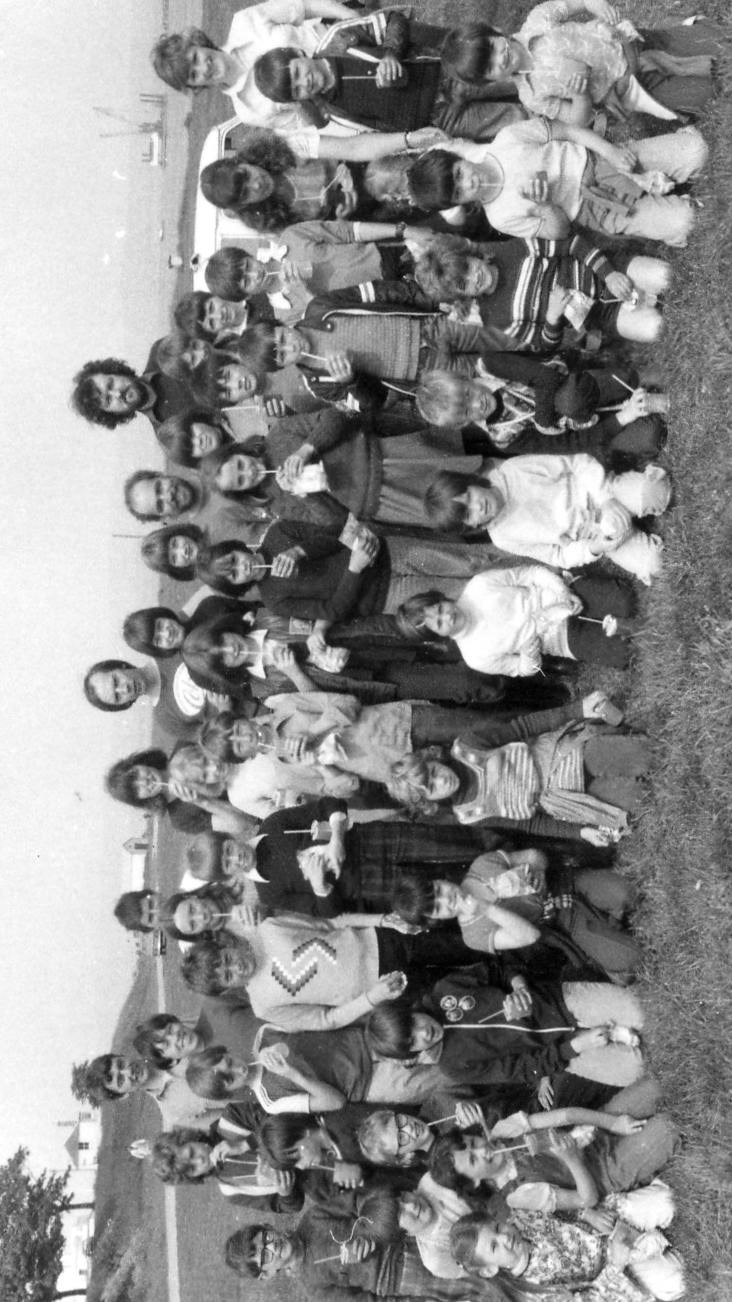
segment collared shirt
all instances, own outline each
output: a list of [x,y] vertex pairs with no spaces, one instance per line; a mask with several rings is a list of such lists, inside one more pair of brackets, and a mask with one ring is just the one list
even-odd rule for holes
[[235,84],[223,90],[230,98],[237,117],[246,125],[265,126],[285,133],[308,124],[299,105],[285,105],[274,102],[263,95],[256,86],[253,69],[257,60],[273,48],[296,47],[308,56],[314,55],[320,41],[327,31],[327,26],[321,19],[307,19],[304,0],[264,0],[264,2],[239,11],[234,16],[224,49],[227,53],[234,54],[241,67],[241,73]]

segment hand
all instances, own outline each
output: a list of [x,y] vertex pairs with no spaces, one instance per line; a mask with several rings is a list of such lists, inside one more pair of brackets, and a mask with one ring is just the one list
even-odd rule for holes
[[628,424],[648,414],[648,396],[647,391],[643,388],[638,388],[631,395],[622,405],[617,414],[623,424]]
[[609,699],[607,695],[604,691],[598,690],[590,693],[582,699],[582,713],[584,718],[599,719],[603,719],[605,708],[609,703]]
[[352,382],[354,375],[349,356],[346,352],[328,354],[326,358],[326,369],[331,377],[343,383],[347,383]]
[[574,1036],[570,1042],[573,1050],[578,1054],[587,1051],[605,1047],[608,1043],[609,1038],[607,1028],[603,1026],[599,1026],[581,1031]]
[[361,573],[373,563],[380,549],[380,540],[374,535],[360,536],[352,550],[349,565],[349,570],[354,573]]
[[612,1133],[619,1135],[628,1135],[638,1133],[645,1127],[646,1122],[642,1119],[638,1119],[626,1114],[621,1114],[614,1118],[612,1128]]
[[606,1236],[610,1235],[614,1227],[615,1221],[615,1217],[611,1212],[601,1208],[586,1208],[581,1214],[581,1218],[601,1235]]
[[411,924],[404,919],[399,914],[392,912],[383,915],[379,924],[382,927],[395,930],[401,934],[414,935],[419,934],[425,929],[416,924]]
[[375,1250],[376,1245],[373,1239],[366,1237],[359,1237],[342,1244],[340,1251],[341,1262],[345,1265],[360,1263],[372,1254]]
[[608,847],[613,844],[617,843],[620,838],[620,832],[610,828],[593,826],[587,826],[580,829],[580,837],[590,844],[599,848]]
[[307,637],[306,645],[311,655],[324,652],[327,648],[325,637],[321,630],[317,629]]
[[292,1192],[295,1182],[295,1173],[292,1171],[285,1171],[271,1168],[273,1181],[276,1187],[277,1193],[281,1196],[287,1196]]
[[184,783],[176,779],[170,779],[168,785],[169,793],[176,798],[187,803],[195,804],[205,799],[205,795],[193,785]]
[[549,183],[546,174],[538,174],[521,190],[521,194],[527,199],[535,203],[545,203],[549,201]]
[[549,1150],[557,1156],[570,1155],[574,1154],[578,1151],[576,1143],[569,1132],[550,1130],[548,1134],[548,1144]]
[[272,661],[273,667],[288,675],[290,670],[294,668],[296,664],[296,659],[293,651],[287,644],[275,642],[272,646]]
[[333,1171],[333,1183],[343,1188],[354,1189],[364,1184],[362,1167],[357,1163],[339,1160],[335,1160]]
[[629,143],[617,145],[612,145],[603,140],[601,154],[609,164],[621,172],[632,173],[637,163],[637,154],[634,148]]
[[348,662],[350,654],[348,649],[340,647],[332,647],[326,645],[321,652],[311,652],[310,659],[315,666],[326,672],[337,674],[343,670]]
[[537,1099],[540,1105],[543,1110],[549,1110],[553,1107],[554,1101],[554,1088],[550,1077],[546,1076],[541,1078],[537,1092]]
[[436,127],[424,127],[409,132],[410,152],[416,152],[425,150],[433,146],[438,145],[451,139],[446,132]]
[[287,478],[291,480],[296,480],[302,473],[308,460],[298,452],[290,455],[282,464],[281,468]]
[[551,324],[556,324],[562,317],[571,298],[571,290],[565,287],[559,285],[555,285],[550,292],[547,302],[546,315],[547,322]]
[[[498,1121],[492,1128],[490,1134],[492,1140],[502,1140],[518,1138],[530,1131],[530,1126],[524,1113],[518,1112]],[[543,1077],[539,1088],[541,1089],[544,1082],[549,1083],[549,1077]]]
[[294,547],[278,554],[273,560],[271,573],[273,577],[288,578],[297,573],[299,567],[300,555],[299,550]]
[[289,1049],[284,1043],[278,1043],[259,1050],[258,1061],[265,1069],[280,1075],[288,1074],[288,1065]]
[[336,732],[332,732],[323,738],[317,748],[317,760],[320,765],[338,767],[348,758]]
[[586,74],[580,73],[575,73],[566,78],[563,78],[563,87],[567,95],[583,95],[587,90],[588,79]]
[[341,201],[337,203],[335,210],[335,215],[338,220],[347,220],[354,214],[358,206],[358,201],[359,197],[356,191],[352,190],[344,193]]
[[295,736],[286,737],[280,740],[277,747],[277,757],[288,763],[311,765],[315,764],[316,760],[315,754],[310,747],[310,738],[305,735],[299,734]]
[[630,277],[619,271],[613,271],[606,278],[605,284],[611,295],[627,302],[633,300],[636,292],[634,284]]
[[401,77],[403,73],[402,65],[394,54],[386,54],[380,59],[375,79],[376,85],[380,88],[390,85]]
[[241,926],[251,928],[258,926],[263,919],[264,915],[261,908],[257,905],[239,904],[237,907],[237,915]]
[[287,404],[279,397],[265,398],[263,403],[265,415],[272,418],[284,416],[287,412]]
[[532,1007],[532,999],[530,991],[525,988],[520,988],[503,1000],[503,1011],[506,1021],[514,1021],[521,1020],[529,1015]]
[[381,977],[377,983],[367,993],[367,1000],[375,1007],[382,1003],[393,1001],[400,997],[404,992],[407,986],[407,977],[402,971],[394,971]]
[[470,1102],[457,1102],[455,1108],[455,1120],[456,1126],[460,1129],[467,1129],[474,1126],[482,1127],[484,1123],[484,1116],[482,1108],[476,1103]]

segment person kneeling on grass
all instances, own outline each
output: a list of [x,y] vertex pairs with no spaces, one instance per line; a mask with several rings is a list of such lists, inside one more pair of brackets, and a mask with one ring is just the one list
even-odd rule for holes
[[594,458],[579,453],[573,456],[522,456],[510,458],[481,475],[467,475],[446,471],[439,472],[427,491],[424,504],[433,527],[461,533],[485,529],[498,549],[564,569],[590,564],[602,555],[647,584],[660,572],[663,545],[659,536],[642,533],[633,519],[662,514],[669,505],[672,489],[666,470],[652,464],[643,470],[609,475]]
[[[165,1184],[173,1185],[183,1183],[198,1184],[214,1176],[222,1195],[248,1204],[253,1198],[260,1207],[268,1206],[273,1211],[297,1211],[302,1204],[302,1196],[295,1193],[295,1178],[291,1172],[277,1170],[264,1160],[258,1151],[253,1133],[250,1129],[224,1118],[207,1130],[177,1127],[158,1135],[153,1144],[152,1163],[154,1171]],[[264,1198],[271,1199],[267,1205],[258,1201]]]
[[451,1230],[450,1243],[455,1257],[469,1275],[493,1282],[500,1290],[499,1296],[515,1302],[526,1302],[534,1296],[580,1296],[588,1302],[642,1302],[650,1296],[669,1302],[682,1297],[685,1291],[683,1263],[658,1228],[637,1230],[632,1223],[632,1206],[617,1219],[613,1213],[606,1213],[604,1227],[601,1231],[568,1219],[559,1220],[533,1212],[514,1212],[508,1220],[484,1217],[480,1212],[457,1222]]
[[545,566],[526,564],[510,568],[497,566],[471,578],[456,601],[435,589],[414,595],[401,605],[397,613],[398,626],[405,636],[434,636],[454,639],[466,664],[481,672],[512,677],[533,675],[540,671],[543,656],[550,655],[620,668],[628,667],[629,643],[617,637],[619,617],[625,623],[634,608],[634,595],[628,582],[591,571],[576,582],[571,575],[562,576]]
[[621,926],[630,905],[634,893],[625,878],[609,869],[559,869],[551,873],[552,888],[547,888],[548,857],[536,848],[512,851],[498,850],[478,856],[460,885],[447,880],[433,880],[416,873],[402,875],[394,897],[394,911],[411,925],[434,926],[445,920],[458,920],[465,942],[490,954],[506,947],[501,941],[502,930],[494,914],[498,905],[502,915],[515,912],[541,930],[542,940],[556,932],[571,939],[575,952],[569,966],[583,968],[588,960],[618,984],[629,984],[640,963],[640,952],[632,935]]

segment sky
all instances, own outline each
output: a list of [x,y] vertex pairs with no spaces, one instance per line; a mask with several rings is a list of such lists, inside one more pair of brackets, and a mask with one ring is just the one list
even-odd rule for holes
[[[0,1117],[0,1163],[23,1143],[34,1169],[65,1167],[63,1121],[73,1120],[80,1109],[69,1090],[70,1063],[106,1051],[134,969],[134,942],[112,917],[113,902],[130,883],[124,841],[142,830],[141,815],[111,800],[102,789],[108,765],[148,741],[151,715],[142,705],[118,715],[93,710],[80,689],[86,667],[101,657],[138,659],[121,641],[121,621],[127,612],[156,599],[155,577],[138,558],[142,527],[124,510],[121,485],[134,468],[162,465],[150,424],[142,416],[115,433],[85,423],[69,407],[70,378],[90,358],[117,355],[142,371],[152,342],[167,331],[173,279],[166,260],[177,251],[176,222],[185,158],[187,98],[168,91],[170,142],[165,170],[141,161],[145,141],[135,126],[152,116],[138,95],[165,91],[149,64],[149,49],[162,28],[162,0],[32,0],[0,0],[0,77],[3,124],[0,143],[3,342],[0,357],[0,410],[2,550],[0,652],[7,676],[2,694],[0,908],[6,927],[0,966],[6,1024],[0,1076],[4,1104]],[[170,0],[170,27],[175,30],[201,17],[196,0]],[[95,113],[104,107],[132,124]]]

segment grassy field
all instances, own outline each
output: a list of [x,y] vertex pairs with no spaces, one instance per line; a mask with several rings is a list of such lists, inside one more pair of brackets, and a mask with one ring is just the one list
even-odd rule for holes
[[[613,683],[624,699],[631,723],[648,731],[657,745],[657,765],[645,815],[621,855],[621,867],[642,886],[636,926],[644,941],[646,961],[641,987],[648,1010],[647,1042],[652,1065],[666,1086],[669,1104],[685,1133],[685,1147],[669,1174],[680,1206],[672,1237],[687,1259],[692,1302],[725,1302],[732,1297],[732,882],[728,864],[732,839],[732,457],[729,429],[732,376],[732,106],[729,72],[723,71],[721,95],[702,127],[713,151],[708,175],[694,189],[700,204],[697,228],[687,251],[672,254],[676,280],[667,301],[665,336],[653,355],[663,368],[673,400],[667,461],[675,481],[675,501],[664,527],[667,549],[666,571],[647,598],[633,671]],[[165,1297],[155,1191],[136,1163],[122,1162],[124,1133],[154,1124],[148,1110],[136,1116],[127,1103],[105,1127],[99,1225],[113,1203],[118,1222],[115,1255],[101,1237],[91,1296],[112,1299],[103,1279],[145,1215],[148,1232],[139,1246],[129,1299]],[[221,1266],[220,1247],[233,1222],[233,1213],[214,1192],[189,1191],[180,1199],[181,1271],[186,1302],[265,1296],[265,1290],[241,1285]],[[229,116],[228,101],[195,102],[189,127],[191,155],[188,195],[194,194],[197,154],[209,126]],[[529,4],[461,0],[460,19],[484,17],[510,30],[519,24]],[[668,24],[696,11],[692,4],[637,0],[631,14],[640,25]],[[238,5],[230,0],[205,0],[202,26],[221,40]],[[455,22],[456,8],[445,0],[423,0],[419,15],[431,21]],[[182,251],[189,250],[193,205],[188,199],[181,214]],[[703,8],[709,17],[730,21],[729,3],[711,0]],[[150,999],[148,974],[141,967],[133,1000]],[[163,852],[164,872],[173,871],[178,850],[172,842]],[[171,971],[171,999],[180,997]],[[130,1002],[120,1034],[129,1026]]]

